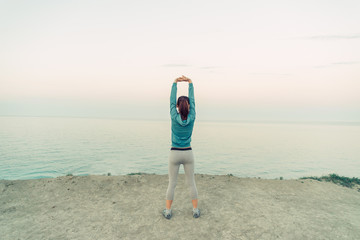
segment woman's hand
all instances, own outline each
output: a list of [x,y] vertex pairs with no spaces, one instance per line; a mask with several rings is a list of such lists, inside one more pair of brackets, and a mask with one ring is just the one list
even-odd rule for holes
[[177,83],[178,82],[182,82],[183,80],[183,78],[181,77],[177,77],[179,78],[176,78],[174,82]]
[[186,78],[183,74],[182,77],[183,81],[190,83],[192,83],[191,79],[187,77]]
[[192,82],[191,79],[188,78],[183,75],[180,77],[175,79],[176,84],[178,82],[187,82],[191,83]]

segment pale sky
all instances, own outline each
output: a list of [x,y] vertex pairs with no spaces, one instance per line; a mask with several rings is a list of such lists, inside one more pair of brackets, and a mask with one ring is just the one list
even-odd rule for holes
[[[144,119],[168,119],[170,87],[176,76],[185,75],[192,79],[194,83],[198,120],[344,121],[360,121],[360,0],[268,1],[264,0],[242,1],[150,1],[30,1],[0,1],[0,116],[62,116],[85,117],[114,117]],[[179,95],[186,94],[186,85],[180,84]]]

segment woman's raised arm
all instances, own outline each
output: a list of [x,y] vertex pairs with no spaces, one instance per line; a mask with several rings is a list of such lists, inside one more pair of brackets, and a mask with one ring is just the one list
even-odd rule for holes
[[193,84],[191,80],[192,79],[188,79],[189,84],[188,95],[190,104],[190,108],[189,115],[190,119],[194,120],[196,116],[195,105],[194,89]]
[[178,79],[175,79],[174,83],[172,85],[170,97],[170,114],[172,119],[176,117],[177,115],[176,104],[177,98],[176,100],[177,90],[177,85]]

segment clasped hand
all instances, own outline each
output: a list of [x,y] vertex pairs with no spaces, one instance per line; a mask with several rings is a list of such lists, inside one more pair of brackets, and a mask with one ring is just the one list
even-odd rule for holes
[[182,76],[175,79],[175,82],[189,82],[190,84],[191,80],[191,79],[188,78],[183,75]]

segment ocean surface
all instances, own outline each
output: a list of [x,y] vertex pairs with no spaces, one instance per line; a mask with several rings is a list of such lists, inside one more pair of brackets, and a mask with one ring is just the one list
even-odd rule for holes
[[[170,147],[170,121],[149,121],[109,119],[67,118],[21,117],[0,117],[0,179],[29,179],[61,176],[71,173],[75,175],[104,174],[119,175],[140,172],[160,174],[167,174],[168,158]],[[195,173],[210,174],[231,174],[241,177],[259,177],[269,179],[282,177],[286,179],[291,179],[307,176],[320,176],[333,173],[350,177],[360,177],[360,124],[280,123],[236,122],[206,122],[196,121],[192,139],[192,145],[195,158]],[[181,166],[180,173],[184,172]]]

